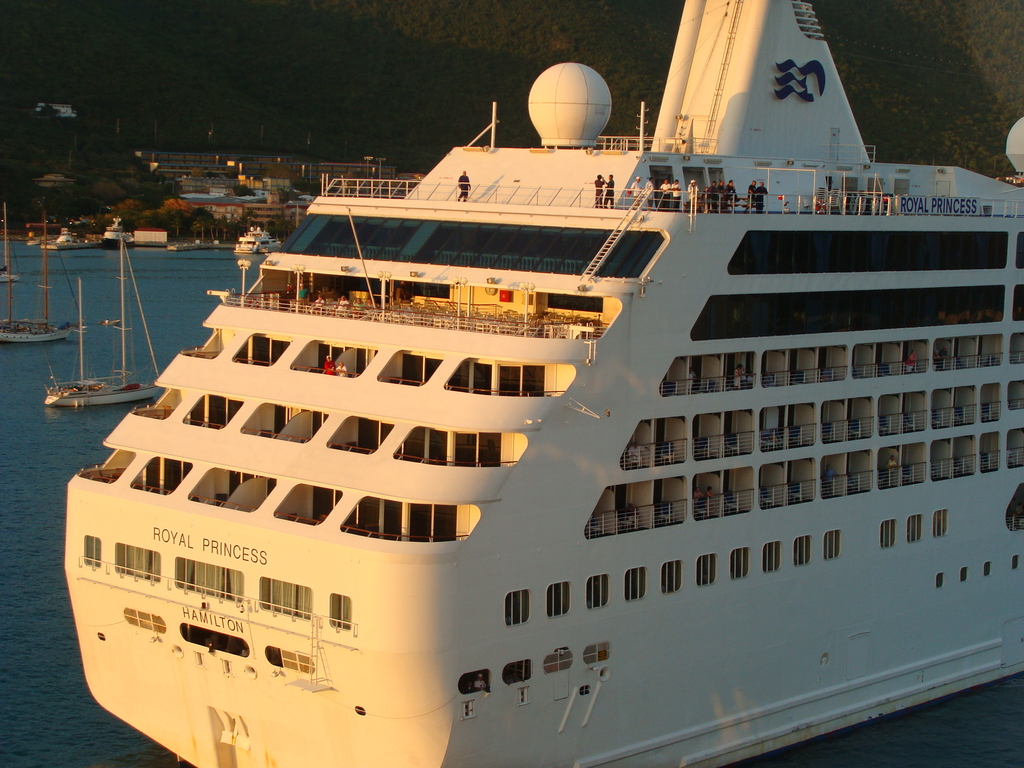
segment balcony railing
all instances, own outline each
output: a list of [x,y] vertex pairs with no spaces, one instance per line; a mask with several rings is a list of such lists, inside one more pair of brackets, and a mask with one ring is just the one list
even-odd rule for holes
[[439,466],[460,467],[504,467],[513,466],[518,462],[515,460],[462,460],[439,458],[433,458],[425,457],[420,454],[406,454],[399,451],[394,453],[394,458],[403,461]]
[[459,312],[453,304],[448,312],[448,304],[403,304],[384,309],[346,304],[317,304],[309,301],[284,298],[275,293],[232,295],[224,296],[223,301],[228,306],[401,325],[534,338],[565,339],[597,339],[604,333],[607,327],[590,318],[580,318],[554,314],[548,314],[523,320],[519,314],[497,314],[497,308],[484,310],[495,305],[484,305]]
[[754,502],[754,492],[751,488],[733,491],[726,491],[708,498],[695,498],[693,504],[693,515],[695,520],[702,520],[721,517],[750,512],[753,508]]
[[1001,414],[1001,403],[997,401],[998,402],[987,402],[981,404],[980,413],[980,421],[983,423],[987,423],[998,420]]
[[759,491],[760,509],[768,509],[810,502],[814,500],[815,486],[815,479],[800,481],[793,481],[772,486],[760,486]]
[[95,464],[84,467],[77,472],[77,476],[87,479],[108,484],[116,481],[123,473],[125,468],[121,467],[113,467],[107,468],[102,464]]
[[873,471],[867,470],[861,472],[851,473],[844,475],[835,475],[831,477],[826,476],[821,479],[821,499],[827,499],[857,494],[870,491],[872,486]]
[[174,407],[170,406],[146,405],[148,406],[140,406],[132,409],[130,414],[134,415],[159,420],[164,420],[168,418],[174,410]]
[[870,417],[830,422],[823,422],[821,426],[822,443],[832,443],[871,437],[873,430],[873,423]]
[[991,452],[984,452],[979,454],[979,464],[980,472],[985,473],[999,470],[1000,464],[1000,451],[996,450]]
[[682,438],[674,440],[643,444],[633,444],[627,447],[620,457],[620,469],[629,470],[644,468],[650,468],[681,463],[687,459],[687,440]]
[[924,483],[926,476],[926,462],[919,462],[891,468],[878,469],[878,488],[882,490],[915,484]]
[[931,409],[931,425],[933,429],[956,427],[973,424],[976,419],[976,405],[972,405],[935,408]]
[[461,541],[469,537],[469,533],[457,531],[453,534],[421,535],[416,535],[405,533],[397,533],[368,530],[355,525],[343,525],[339,526],[343,533],[391,541],[431,543]]
[[761,430],[760,435],[760,448],[762,452],[768,452],[810,446],[814,444],[817,427],[816,422],[803,425],[799,425]]
[[698,437],[693,438],[693,459],[698,460],[706,460],[753,453],[754,432],[750,431]]
[[879,436],[885,436],[903,434],[922,431],[927,427],[928,410],[880,415],[878,419],[879,423]]
[[133,480],[130,484],[131,489],[139,490],[160,495],[168,495],[177,489],[178,484],[168,485],[169,486],[159,485],[150,485],[140,480]]
[[1008,400],[1008,410],[1015,410],[1024,409],[1024,398],[1012,398]]
[[1014,448],[1008,448],[1006,452],[1007,456],[1007,468],[1016,468],[1024,466],[1024,447],[1018,447]]
[[845,380],[847,373],[846,365],[822,368],[787,371],[768,371],[762,373],[762,388],[821,383]]
[[[191,501],[220,507],[235,510],[247,512],[255,512],[259,507],[259,505],[253,506],[231,501],[227,499],[206,497],[198,494],[190,494],[187,498]],[[263,498],[260,503],[265,500]]]
[[586,539],[590,539],[680,524],[686,520],[687,500],[657,502],[653,504],[634,507],[630,506],[625,509],[593,514],[588,522],[585,532]]
[[266,430],[244,427],[239,430],[243,434],[290,442],[305,443],[309,441],[312,436],[292,435],[282,433],[271,430]]
[[936,481],[973,475],[976,468],[976,457],[972,454],[963,456],[931,461],[931,480]]
[[746,373],[741,375],[695,378],[679,380],[664,380],[660,386],[660,395],[665,396],[673,396],[745,390],[753,390],[756,375]]
[[208,350],[203,346],[195,346],[182,349],[180,353],[185,356],[204,359],[213,359],[217,357],[222,350]]
[[1009,362],[1012,364],[1019,364],[1024,363],[1024,351],[1011,351],[1009,354]]
[[854,365],[852,375],[854,379],[872,378],[904,375],[927,372],[928,368],[927,360],[922,359],[912,362],[894,362]]
[[981,354],[952,357],[940,356],[933,357],[933,367],[935,371],[944,371],[991,367],[1000,365],[1002,361],[1002,353],[987,353]]

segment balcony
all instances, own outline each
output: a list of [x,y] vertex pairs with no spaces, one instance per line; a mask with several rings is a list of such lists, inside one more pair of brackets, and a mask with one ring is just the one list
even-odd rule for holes
[[1002,361],[1002,352],[952,357],[944,356],[936,356],[933,360],[934,371],[944,371],[991,367],[1000,365]]
[[963,426],[974,424],[976,417],[976,405],[972,405],[937,408],[931,409],[931,425],[933,429],[938,429]]
[[82,468],[76,473],[78,477],[109,484],[115,482],[124,472],[125,467],[105,467],[104,464],[94,464]]
[[772,486],[763,486],[759,488],[760,509],[769,509],[814,501],[815,481],[813,480],[793,481]]
[[663,466],[681,463],[687,459],[687,439],[678,439],[667,441],[643,444],[635,444],[628,446],[620,457],[620,469],[625,470],[630,470]]
[[789,371],[781,371],[763,372],[762,377],[762,387],[766,388],[807,384],[813,384],[845,380],[848,371],[845,366],[830,367]]
[[979,464],[980,472],[985,473],[999,470],[1000,464],[1000,451],[996,450],[991,452],[984,452],[979,455]]
[[822,478],[821,483],[821,499],[829,499],[867,492],[871,490],[873,474],[871,470]]
[[699,498],[694,500],[694,508],[693,512],[694,520],[703,520],[751,512],[753,508],[754,492],[750,489],[734,491],[727,491],[709,498]]
[[222,350],[212,350],[208,349],[204,346],[194,346],[185,348],[180,351],[180,354],[184,356],[203,359],[213,359],[217,357]]
[[386,309],[331,302],[318,304],[304,300],[283,298],[277,293],[234,295],[224,296],[223,303],[227,306],[409,326],[434,328],[530,338],[569,339],[598,339],[604,334],[606,326],[593,318],[550,313],[524,320],[520,313],[501,311],[498,306],[487,304],[459,310],[454,303],[446,301],[427,301],[423,303],[396,303]]
[[854,419],[822,423],[821,428],[822,442],[827,444],[872,437],[872,420],[868,418]]
[[980,415],[980,421],[983,423],[987,423],[996,421],[1000,418],[1001,412],[1001,403],[997,401],[998,402],[987,402],[981,404]]
[[693,459],[698,460],[707,460],[753,453],[754,432],[750,431],[744,432],[696,437],[693,442]]
[[593,514],[587,524],[584,537],[591,539],[680,524],[686,521],[687,500],[676,501],[664,501],[636,507],[631,505],[625,509]]
[[681,380],[664,380],[660,386],[660,395],[665,396],[673,396],[732,391],[747,390],[753,389],[756,376],[752,374],[746,373],[739,376],[734,375],[696,378]]
[[923,483],[926,477],[926,462],[916,463],[878,470],[878,487],[882,490]]
[[816,423],[801,425],[760,430],[760,448],[762,452],[769,452],[794,448],[810,446],[814,444],[817,427]]
[[972,454],[963,456],[932,461],[931,468],[931,481],[937,481],[974,475],[976,466],[976,457]]
[[1008,448],[1007,451],[1007,468],[1018,468],[1024,465],[1024,447]]
[[873,378],[913,374],[926,372],[928,368],[927,361],[922,359],[911,362],[895,362],[858,365],[853,365],[853,379]]
[[883,415],[878,416],[879,424],[879,436],[885,436],[903,434],[922,431],[926,428],[928,411],[922,410],[918,411]]

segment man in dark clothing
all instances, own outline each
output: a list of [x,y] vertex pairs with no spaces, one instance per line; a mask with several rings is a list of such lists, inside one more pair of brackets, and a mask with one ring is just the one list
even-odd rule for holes
[[470,180],[465,170],[464,170],[458,180],[459,192],[458,201],[467,201],[471,186]]

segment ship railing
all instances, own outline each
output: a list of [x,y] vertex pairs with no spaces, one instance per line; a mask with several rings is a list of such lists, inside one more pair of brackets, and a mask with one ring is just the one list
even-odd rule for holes
[[756,375],[749,373],[738,375],[708,377],[678,380],[666,380],[661,382],[659,391],[662,396],[672,396],[746,390],[751,390],[754,386]]
[[105,467],[102,463],[85,466],[76,473],[78,477],[104,483],[112,483],[119,479],[123,473],[125,468],[121,467]]
[[194,346],[182,349],[180,353],[185,356],[206,359],[213,359],[217,357],[222,350],[209,350],[202,346]]
[[701,436],[693,438],[693,458],[697,460],[715,459],[753,453],[754,431],[745,431],[743,432]]
[[493,390],[489,388],[455,385],[446,383],[444,388],[449,391],[464,393],[478,394],[490,396],[533,397],[551,397],[563,395],[566,390],[537,390],[533,389],[525,390],[507,390],[503,389]]
[[585,529],[585,537],[589,539],[628,533],[681,524],[687,519],[687,500],[681,500],[657,502],[649,505],[635,506],[630,505],[625,508],[599,513],[593,513]]
[[1017,410],[1024,409],[1024,398],[1010,398],[1007,404],[1009,410]]
[[363,454],[369,455],[376,451],[378,447],[361,446],[354,442],[340,443],[329,441],[326,444],[328,448]]
[[821,499],[827,499],[867,492],[871,490],[874,474],[872,470],[821,478]]
[[814,445],[817,423],[813,422],[808,424],[785,427],[764,429],[760,431],[760,448],[762,452],[768,452]]
[[313,516],[314,517],[304,516],[298,513],[292,513],[275,511],[274,518],[281,519],[301,524],[313,526],[318,525],[328,518],[326,514]]
[[183,420],[185,424],[193,426],[201,427],[219,430],[224,428],[227,422],[227,418],[223,421],[215,421],[195,418],[190,415]]
[[1009,362],[1012,364],[1019,364],[1024,363],[1024,351],[1011,351],[1009,354]]
[[710,497],[698,497],[693,500],[693,516],[695,520],[703,520],[751,512],[754,505],[754,492],[751,488],[733,491],[726,491]]
[[974,424],[976,419],[976,405],[971,405],[937,408],[931,409],[931,428],[937,429],[964,426]]
[[1024,531],[1024,515],[1016,513],[1008,513],[1006,516],[1006,522],[1007,528],[1011,531]]
[[139,480],[134,480],[129,484],[132,489],[163,495],[168,495],[177,489],[177,485],[171,486],[155,485],[151,485]]
[[822,368],[787,371],[766,371],[762,373],[761,383],[763,388],[823,383],[828,382],[845,380],[847,373],[846,366],[832,366]]
[[531,338],[562,339],[596,339],[602,336],[607,327],[596,321],[580,322],[552,320],[550,316],[525,320],[496,317],[475,312],[452,314],[426,310],[418,305],[406,305],[399,308],[383,309],[349,305],[316,305],[306,300],[284,299],[277,294],[230,294],[222,299],[227,306],[305,314],[416,327],[425,327]]
[[997,471],[1000,466],[1000,450],[979,453],[979,468],[982,473]]
[[[292,364],[290,369],[294,370],[322,375],[326,373],[322,366],[309,366],[297,364]],[[359,376],[361,371],[338,370],[336,366],[329,375],[345,378],[354,378]]]
[[759,487],[759,502],[761,509],[768,509],[810,502],[814,499],[816,481],[812,479],[800,481],[792,481],[776,485]]
[[913,361],[880,363],[852,366],[852,375],[854,379],[860,379],[893,376],[906,375],[927,372],[928,368],[927,360],[921,359]]
[[976,467],[976,457],[972,454],[958,457],[954,457],[931,461],[931,480],[936,481],[974,475]]
[[878,488],[882,490],[925,482],[926,476],[926,462],[919,462],[890,468],[878,469]]
[[869,417],[821,423],[821,435],[823,443],[834,443],[871,437],[873,433],[873,420]]
[[917,411],[879,415],[879,436],[895,435],[923,431],[927,425],[928,410],[921,410]]
[[305,443],[311,439],[311,436],[294,435],[268,430],[244,427],[239,430],[243,434],[290,442]]
[[233,502],[227,499],[213,498],[193,493],[187,497],[191,501],[238,511],[253,512],[257,510],[258,506],[245,505],[238,502]]
[[408,454],[400,452],[395,452],[394,458],[400,460],[409,462],[420,463],[437,466],[460,467],[507,467],[516,465],[518,460],[477,460],[471,461],[463,460],[431,458],[415,454]]
[[164,420],[168,418],[175,409],[171,406],[149,405],[133,408],[130,413],[137,416],[160,420]]
[[933,360],[933,367],[935,371],[948,371],[999,366],[1002,361],[1002,353],[987,353],[982,354],[959,356],[954,357],[936,356]]
[[337,178],[325,177],[322,183],[321,195],[331,197],[349,197],[372,198],[404,199],[420,184],[420,180],[405,180]]
[[405,533],[393,533],[370,530],[356,526],[343,524],[339,527],[343,533],[390,541],[436,543],[442,542],[461,541],[469,537],[469,533],[457,531],[453,534],[431,535],[416,535]]
[[1001,403],[997,401],[995,402],[989,402],[981,403],[980,408],[980,420],[982,423],[986,423],[998,420],[1001,415]]
[[1014,448],[1008,448],[1006,452],[1007,460],[1007,468],[1016,468],[1024,466],[1024,447],[1018,447]]
[[630,444],[622,454],[619,462],[621,470],[630,470],[655,467],[676,464],[685,461],[687,457],[687,439],[680,439],[641,444]]

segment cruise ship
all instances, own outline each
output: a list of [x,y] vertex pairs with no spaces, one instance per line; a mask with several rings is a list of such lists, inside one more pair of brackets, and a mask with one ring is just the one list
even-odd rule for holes
[[[159,378],[163,397],[131,412],[109,436],[106,462],[79,470],[68,486],[66,571],[88,685],[99,704],[198,768],[659,768],[724,766],[1024,672],[1024,287],[1024,193],[961,167],[879,163],[864,144],[812,5],[788,0],[686,0],[661,112],[633,136],[602,136],[612,101],[601,75],[581,64],[563,63],[539,75],[528,106],[540,139],[533,148],[501,147],[495,121],[473,143],[453,149],[421,182],[327,179],[307,218],[282,248],[263,257],[258,281],[242,293],[220,292],[205,345],[182,350]],[[1011,131],[1007,153],[1024,169],[1024,126]]]

